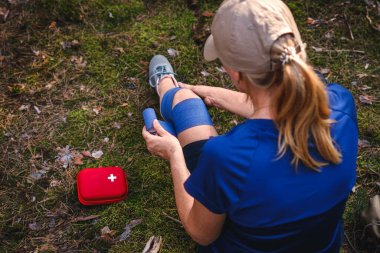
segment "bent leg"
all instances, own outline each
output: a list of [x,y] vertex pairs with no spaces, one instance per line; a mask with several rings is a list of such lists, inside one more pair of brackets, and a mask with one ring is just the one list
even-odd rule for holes
[[[178,138],[182,147],[188,144],[202,140],[206,140],[213,136],[217,135],[215,128],[207,122],[211,122],[211,120],[207,120],[209,117],[207,110],[202,100],[193,92],[191,90],[183,89],[178,90],[174,95],[169,93],[173,93],[174,83],[171,78],[165,78],[160,81],[158,88],[160,96],[160,103],[171,103],[171,108],[168,104],[162,106],[170,108],[161,108],[164,118],[167,113],[166,111],[171,111],[174,115],[167,119],[173,121],[172,123],[180,130],[178,133]],[[181,121],[181,119],[190,119],[197,117],[197,121],[202,123],[199,124],[201,125],[191,126],[187,129]],[[168,94],[169,98],[165,98],[165,101],[162,100],[166,93],[171,90]],[[198,118],[195,111],[201,112]]]

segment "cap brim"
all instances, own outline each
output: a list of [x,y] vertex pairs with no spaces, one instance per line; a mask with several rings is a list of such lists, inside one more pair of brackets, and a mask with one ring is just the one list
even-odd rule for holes
[[213,61],[217,59],[218,57],[218,55],[215,46],[214,42],[213,35],[210,35],[206,41],[204,48],[204,52],[203,52],[205,60],[208,61]]

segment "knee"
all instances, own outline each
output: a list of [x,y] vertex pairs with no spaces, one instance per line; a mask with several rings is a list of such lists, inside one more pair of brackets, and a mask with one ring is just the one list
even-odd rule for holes
[[188,89],[180,89],[175,95],[173,101],[173,106],[184,100],[191,98],[199,98],[199,96],[197,95],[192,91]]

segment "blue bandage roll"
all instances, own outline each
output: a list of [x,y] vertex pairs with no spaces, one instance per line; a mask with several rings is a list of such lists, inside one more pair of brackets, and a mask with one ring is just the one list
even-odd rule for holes
[[[156,130],[154,129],[153,122],[156,118],[157,119],[154,109],[150,108],[148,108],[143,111],[143,117],[146,129],[147,129],[147,131],[153,134],[156,134]],[[176,132],[174,128],[170,123],[163,121],[159,120],[160,125],[168,132],[173,135],[176,136]]]
[[150,108],[146,108],[143,112],[143,117],[146,129],[149,132],[154,133],[156,132],[153,126],[153,121],[157,118],[155,113],[154,109]]

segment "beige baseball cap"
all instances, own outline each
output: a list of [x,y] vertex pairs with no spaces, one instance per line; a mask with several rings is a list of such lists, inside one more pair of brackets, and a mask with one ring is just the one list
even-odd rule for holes
[[270,58],[270,53],[272,45],[281,35],[288,34],[292,34],[300,46],[301,53],[306,57],[300,34],[291,12],[285,4],[279,0],[225,0],[218,10],[213,20],[211,28],[211,34],[206,41],[204,49],[204,56],[207,61],[211,61],[219,58],[223,64],[235,70],[246,73],[256,74],[260,74],[268,72],[274,69],[273,65]]

